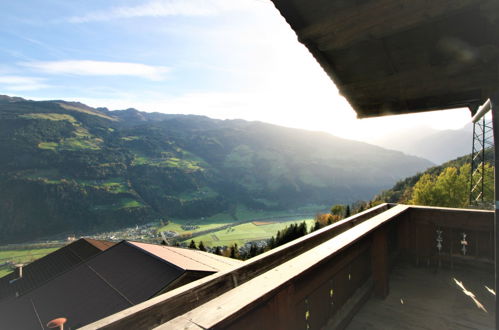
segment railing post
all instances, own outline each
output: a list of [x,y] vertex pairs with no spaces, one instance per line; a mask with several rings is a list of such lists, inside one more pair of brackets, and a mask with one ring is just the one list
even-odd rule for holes
[[495,321],[496,329],[499,329],[499,306],[497,302],[497,294],[499,287],[498,264],[499,266],[499,229],[498,225],[499,217],[499,167],[498,169],[499,161],[498,162],[499,154],[499,93],[491,97],[491,108],[493,128],[494,146],[494,195],[495,205],[494,228],[494,248],[495,254],[494,258],[495,262],[495,290],[496,294],[495,315]]
[[384,226],[374,231],[372,238],[371,255],[371,261],[374,286],[374,292],[375,296],[385,299],[389,291],[389,272],[388,249],[388,241],[387,228]]

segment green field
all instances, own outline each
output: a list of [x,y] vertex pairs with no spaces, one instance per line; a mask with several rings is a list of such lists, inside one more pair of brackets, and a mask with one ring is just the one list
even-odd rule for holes
[[[229,245],[234,243],[241,244],[251,241],[264,239],[268,239],[286,226],[298,222],[306,221],[310,228],[313,224],[314,220],[310,217],[297,217],[288,211],[257,211],[248,209],[242,205],[238,205],[232,212],[221,213],[208,217],[200,219],[170,219],[167,225],[158,227],[158,232],[165,231],[171,231],[175,232],[179,235],[176,239],[181,241],[188,242],[192,239],[198,243],[201,239],[206,246]],[[324,206],[316,205],[310,205],[294,211],[295,214],[313,214],[320,210],[324,209]],[[230,229],[226,228],[196,237],[196,233],[203,231],[215,229],[232,224],[234,225]],[[268,221],[274,223],[261,226],[254,225],[250,221]],[[194,226],[196,227],[186,229],[182,228],[183,225]],[[193,234],[194,238],[190,237]]]
[[[59,248],[43,248],[39,249],[35,249],[15,250],[0,250],[0,266],[8,262],[11,263],[16,264],[20,263],[25,264],[29,263],[46,255],[58,249]],[[0,267],[0,278],[13,271],[12,266],[5,265]]]
[[[201,231],[213,229],[229,224],[233,223],[235,221],[228,218],[224,219],[220,218],[217,220],[213,219],[209,219],[187,220],[175,220],[171,221],[166,225],[159,228],[157,232],[166,231],[172,231],[176,232],[180,235],[189,235]],[[197,228],[193,229],[183,230],[182,225],[197,226]]]
[[[278,230],[281,230],[293,223],[300,223],[305,220],[309,229],[313,224],[315,219],[307,218],[309,219],[296,220],[257,225],[252,222],[242,224],[193,238],[197,245],[201,240],[204,245],[209,247],[216,246],[229,246],[235,243],[241,246],[248,242],[258,240],[268,239],[276,234]],[[183,242],[186,243],[190,242],[190,239]]]

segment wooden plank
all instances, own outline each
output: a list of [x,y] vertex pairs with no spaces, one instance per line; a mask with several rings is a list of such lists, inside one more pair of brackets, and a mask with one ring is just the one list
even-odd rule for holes
[[366,221],[320,245],[255,278],[184,314],[162,325],[156,329],[182,329],[187,319],[205,328],[226,327],[245,314],[264,304],[293,281],[299,281],[302,275],[323,262],[357,241],[374,231],[383,224],[392,221],[410,208],[404,205],[397,205],[389,210]]
[[371,256],[372,260],[371,264],[372,268],[372,275],[374,282],[374,292],[377,297],[385,299],[388,294],[389,290],[388,284],[389,282],[389,273],[388,250],[388,241],[387,228],[385,227],[383,228],[378,228],[373,234],[372,239]]
[[[371,77],[341,86],[339,90],[350,95],[355,95],[355,99],[359,102],[362,97],[365,101],[372,100],[373,102],[388,97],[387,101],[393,98],[397,99],[401,97],[400,92],[407,99],[419,98],[423,96],[442,95],[448,94],[452,89],[461,91],[478,89],[481,86],[488,86],[499,81],[497,68],[493,65],[498,63],[498,59],[494,59],[489,62],[491,69],[485,72],[479,67],[483,64],[478,64],[463,66],[457,69],[451,64],[435,67],[431,66],[417,67],[390,75],[392,76]],[[467,79],[459,79],[465,74]]]
[[[479,7],[481,3],[474,0],[441,0],[437,1],[417,0],[382,0],[380,1],[367,1],[362,4],[341,10],[324,11],[320,18],[314,17],[313,24],[297,31],[299,38],[304,41],[311,40],[323,51],[347,47],[362,40],[380,38],[417,26],[441,19],[442,16],[449,16],[456,12],[469,9],[471,7]],[[301,2],[303,6],[310,6],[309,1]]]
[[363,240],[343,251],[333,258],[329,260],[322,265],[318,265],[314,268],[303,274],[302,279],[296,286],[295,291],[296,299],[300,300],[305,298],[307,295],[316,290],[324,283],[328,281],[340,270],[346,267],[356,259],[371,248],[370,240]]

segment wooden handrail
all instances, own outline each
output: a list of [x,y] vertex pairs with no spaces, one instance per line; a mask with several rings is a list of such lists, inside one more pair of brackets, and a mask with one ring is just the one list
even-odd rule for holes
[[[230,327],[232,323],[245,314],[264,306],[270,297],[274,296],[288,287],[290,282],[300,282],[302,276],[329,259],[333,258],[375,231],[379,231],[381,227],[404,213],[410,208],[406,205],[398,205],[378,215],[329,240],[245,283],[176,318],[156,328],[160,330],[173,329],[205,329]],[[269,324],[266,328],[273,328]]]

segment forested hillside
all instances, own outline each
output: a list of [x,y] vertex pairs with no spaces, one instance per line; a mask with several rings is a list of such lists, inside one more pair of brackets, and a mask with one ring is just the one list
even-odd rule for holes
[[[426,171],[397,182],[392,188],[383,192],[374,198],[373,202],[386,202],[433,206],[456,207],[461,208],[469,206],[470,176],[471,167],[470,162],[471,156],[467,155],[448,162],[441,165],[430,168]],[[484,186],[484,202],[493,203],[494,168],[491,164],[494,156],[492,149],[487,149],[485,155],[485,162],[484,169],[485,173]]]
[[238,120],[216,120],[205,117],[141,112],[134,109],[111,111],[104,108],[95,109],[82,104],[62,101],[34,101],[2,96],[0,103],[0,240],[5,242],[37,238],[58,233],[102,230],[167,218],[201,218],[224,212],[235,214],[238,208],[253,210],[288,210],[311,204],[326,205],[369,199],[375,193],[390,186],[399,179],[431,166],[430,161],[362,143],[341,139],[328,134],[280,127],[268,124]]

